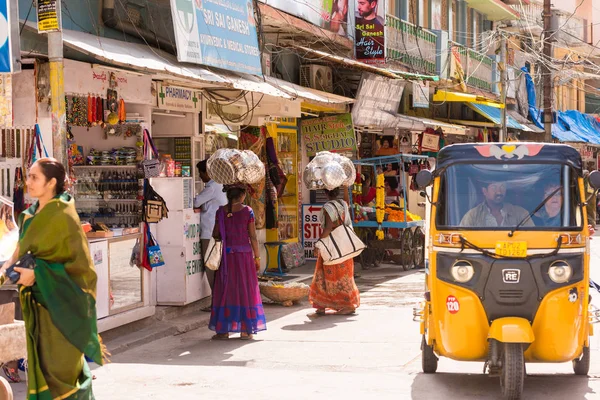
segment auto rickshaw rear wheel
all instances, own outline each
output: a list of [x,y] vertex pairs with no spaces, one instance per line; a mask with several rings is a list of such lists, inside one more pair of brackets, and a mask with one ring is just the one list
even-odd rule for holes
[[524,385],[525,369],[523,350],[522,345],[518,343],[506,343],[503,345],[502,368],[500,380],[502,395],[505,400],[517,400],[521,399]]
[[585,346],[583,349],[582,355],[579,359],[573,360],[573,370],[576,375],[587,376],[589,372],[590,366],[590,350],[589,346]]
[[422,353],[422,369],[424,373],[429,374],[435,373],[437,371],[438,363],[438,359],[435,355],[431,346],[427,345],[426,337],[423,334],[422,339],[421,347]]

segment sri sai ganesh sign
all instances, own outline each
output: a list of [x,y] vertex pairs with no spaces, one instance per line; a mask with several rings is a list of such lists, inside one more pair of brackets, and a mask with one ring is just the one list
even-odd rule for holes
[[259,48],[252,0],[170,0],[177,48],[177,57],[179,61],[206,65],[233,71],[262,76],[261,56]]

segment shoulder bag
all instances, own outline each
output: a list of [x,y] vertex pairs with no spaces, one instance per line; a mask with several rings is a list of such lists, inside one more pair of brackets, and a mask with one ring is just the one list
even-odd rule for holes
[[211,270],[215,271],[219,269],[221,262],[223,251],[223,241],[225,232],[224,227],[224,214],[220,208],[218,215],[219,215],[219,228],[221,237],[220,239],[216,239],[212,236],[209,242],[207,251],[204,257],[204,263],[205,267]]
[[[342,224],[338,226],[326,237],[318,240],[314,247],[317,247],[325,265],[337,264],[360,255],[366,246],[358,237],[351,226],[347,226],[336,208],[338,219]],[[345,206],[346,212],[349,212]],[[322,212],[326,212],[324,208]]]

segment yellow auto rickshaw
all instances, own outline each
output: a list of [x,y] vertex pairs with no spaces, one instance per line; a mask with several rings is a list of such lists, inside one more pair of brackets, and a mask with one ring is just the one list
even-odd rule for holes
[[[522,395],[526,363],[556,363],[572,361],[575,375],[587,375],[590,364],[589,339],[593,332],[591,323],[598,318],[589,305],[589,236],[581,156],[575,149],[567,145],[528,143],[453,144],[440,150],[434,171],[421,171],[417,177],[418,187],[428,190],[431,216],[428,222],[428,264],[426,270],[425,301],[414,310],[415,321],[419,321],[422,338],[422,368],[424,373],[436,373],[439,356],[461,361],[484,361],[484,371],[499,378],[504,399],[520,399]],[[597,190],[600,186],[600,172],[594,171],[585,183]]]

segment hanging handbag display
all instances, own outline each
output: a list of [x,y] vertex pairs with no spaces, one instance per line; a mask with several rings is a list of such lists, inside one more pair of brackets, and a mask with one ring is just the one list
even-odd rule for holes
[[144,182],[144,189],[143,212],[143,221],[147,223],[156,223],[163,219],[168,217],[168,209],[166,204],[164,200],[153,188],[150,184],[147,178]]
[[161,251],[160,246],[159,246],[151,232],[149,224],[146,224],[146,230],[147,228],[146,237],[147,235],[146,249],[151,269],[165,265],[164,258]]
[[[315,246],[319,251],[325,265],[337,264],[359,255],[360,255],[366,246],[358,237],[351,226],[347,226],[336,208],[338,219],[341,223],[326,237],[318,240]],[[345,213],[350,212],[344,203]]]
[[144,149],[144,156],[148,155],[148,147],[151,151],[151,157],[153,156],[155,158],[150,158],[143,161],[141,163],[145,179],[159,177],[160,173],[160,167],[159,154],[147,129],[144,129],[143,135]]

